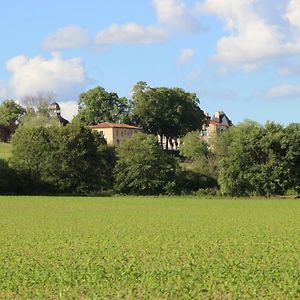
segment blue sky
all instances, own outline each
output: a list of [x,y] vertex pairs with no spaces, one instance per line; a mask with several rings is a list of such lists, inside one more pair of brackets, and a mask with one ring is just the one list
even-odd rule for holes
[[80,93],[98,85],[102,86],[109,91],[115,91],[121,96],[130,97],[131,88],[138,81],[145,81],[151,86],[181,87],[188,91],[196,92],[200,100],[202,109],[211,114],[215,111],[223,109],[235,124],[248,118],[263,123],[270,120],[286,124],[299,121],[300,97],[300,0],[158,0],[109,0],[64,1],[12,0],[1,4],[0,32],[1,42],[0,59],[0,102],[9,98],[20,100],[25,96],[45,92],[55,93],[57,101],[62,104],[63,113],[69,118],[75,113],[77,100]]

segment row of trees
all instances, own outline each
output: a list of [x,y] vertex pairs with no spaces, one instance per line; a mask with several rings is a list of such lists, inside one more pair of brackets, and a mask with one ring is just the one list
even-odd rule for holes
[[[222,134],[210,139],[209,145],[201,138],[199,131],[206,120],[196,95],[177,88],[151,88],[144,82],[139,82],[134,86],[131,101],[97,87],[79,95],[79,112],[70,125],[63,127],[52,121],[47,110],[47,102],[44,98],[28,98],[26,109],[11,100],[5,101],[0,107],[0,135],[2,125],[10,129],[10,136],[16,131],[12,138],[13,152],[10,162],[0,161],[0,191],[8,193],[50,193],[81,194],[102,193],[108,191],[129,194],[179,194],[200,191],[234,195],[247,195],[300,194],[300,124],[291,124],[286,127],[270,122],[263,126],[251,121],[247,121],[232,127]],[[108,147],[103,137],[87,129],[86,125],[104,122],[125,122],[142,127],[145,133],[135,135],[116,148]],[[166,151],[157,143],[157,136],[163,137],[167,140],[181,138],[180,152]]]
[[0,160],[0,190],[4,193],[35,194],[98,194],[109,192],[127,194],[151,195],[158,194],[176,194],[189,192],[203,188],[211,188],[216,186],[216,182],[204,174],[200,175],[192,171],[185,170],[181,167],[179,158],[162,149],[158,143],[156,136],[143,133],[139,133],[126,140],[117,148],[107,146],[102,136],[89,130],[85,127],[74,123],[64,127],[57,126],[43,127],[30,127],[22,126],[17,130],[12,139],[13,151],[9,166],[5,161]]

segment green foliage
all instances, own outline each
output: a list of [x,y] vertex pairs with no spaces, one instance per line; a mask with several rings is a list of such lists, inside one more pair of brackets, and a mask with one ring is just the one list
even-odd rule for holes
[[199,105],[199,100],[194,93],[185,92],[183,89],[177,88],[168,88],[162,87],[154,88],[148,87],[145,82],[138,82],[133,89],[132,117],[138,125],[142,127],[145,132],[167,138],[167,140],[184,136],[187,132],[200,129],[205,120],[205,116]]
[[138,133],[123,142],[117,149],[117,163],[115,169],[115,187],[118,192],[129,194],[138,194],[142,195],[170,193],[175,184],[175,178],[176,160],[161,149],[155,136],[139,133]]
[[[15,134],[13,138],[13,153],[11,161],[15,169],[25,178],[23,184],[24,190],[28,193],[58,192],[63,193],[90,193],[101,190],[106,189],[108,184],[105,176],[109,172],[107,169],[107,163],[103,162],[103,158],[98,149],[104,140],[88,129],[81,126],[72,125],[64,127],[20,127]],[[104,171],[102,175],[101,171]]]
[[0,106],[0,142],[2,141],[7,142],[10,140],[12,135],[16,129],[22,118],[25,112],[25,109],[18,104],[13,100],[7,100],[3,102],[2,102]]
[[215,155],[208,146],[207,142],[202,139],[198,131],[194,131],[186,134],[182,140],[182,144],[180,146],[180,151],[181,155],[187,158],[184,163],[180,164],[183,170],[181,174],[183,177],[183,181],[187,184],[186,188],[190,187],[190,191],[195,191],[201,188],[217,188],[218,167]]
[[196,160],[208,157],[209,153],[208,144],[200,137],[200,133],[197,131],[193,131],[195,132],[190,132],[186,134],[182,140],[182,144],[180,146],[180,154],[184,156],[193,160]]
[[7,161],[0,158],[0,195],[12,193],[17,189],[16,185],[17,177],[13,169],[9,166]]
[[4,159],[7,160],[10,158],[12,150],[12,146],[11,143],[4,143],[0,142],[0,159]]
[[215,150],[220,154],[220,171],[219,182],[223,192],[233,195],[261,195],[284,194],[289,189],[293,188],[297,189],[299,158],[299,148],[300,142],[299,127],[294,125],[286,128],[274,123],[267,123],[264,128],[256,123],[247,121],[231,128],[220,137]]
[[207,174],[200,172],[198,172],[193,169],[181,169],[177,171],[176,189],[177,193],[190,194],[190,193],[198,191],[200,189],[217,189],[218,187],[217,180]]
[[76,118],[77,118],[86,125],[92,124],[96,124],[102,122],[122,122],[127,118],[128,114],[129,106],[128,101],[125,97],[121,98],[116,93],[112,92],[108,92],[103,88],[99,86],[81,94],[79,98],[79,112]]
[[25,109],[14,101],[15,100],[6,100],[1,103],[0,108],[0,124],[7,125],[15,125],[19,123],[20,123],[21,119],[25,112]]
[[250,201],[245,200],[211,199],[207,200],[195,197],[114,197],[109,198],[67,197],[0,197],[0,299],[299,299],[300,253],[300,202],[292,200],[279,201],[274,199],[270,201],[261,199]]

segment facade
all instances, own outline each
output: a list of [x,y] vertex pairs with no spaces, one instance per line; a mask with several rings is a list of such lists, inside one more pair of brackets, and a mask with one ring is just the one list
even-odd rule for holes
[[212,137],[221,133],[226,130],[231,126],[232,126],[232,122],[223,111],[218,111],[211,117],[210,118],[208,114],[208,122],[207,124],[203,126],[203,128],[201,132],[201,135],[205,141]]
[[119,124],[107,122],[103,122],[105,123],[100,123],[96,125],[89,126],[89,128],[103,134],[103,135],[106,140],[108,145],[113,145],[115,146],[121,143],[125,140],[129,138],[133,135],[141,131],[141,129],[137,127],[131,125],[123,124]]

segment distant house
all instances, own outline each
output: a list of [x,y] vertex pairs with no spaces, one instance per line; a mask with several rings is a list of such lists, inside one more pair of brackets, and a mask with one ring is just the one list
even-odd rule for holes
[[223,111],[217,111],[211,118],[208,114],[208,120],[207,124],[204,125],[201,132],[202,137],[206,140],[207,140],[213,136],[214,136],[223,132],[229,128],[231,125],[232,127],[232,122]]
[[96,125],[93,125],[89,126],[89,128],[103,134],[104,137],[109,145],[115,145],[115,146],[121,143],[125,140],[129,138],[133,135],[141,131],[141,129],[137,127],[131,125],[125,124],[121,124],[106,122],[102,123],[100,123]]

